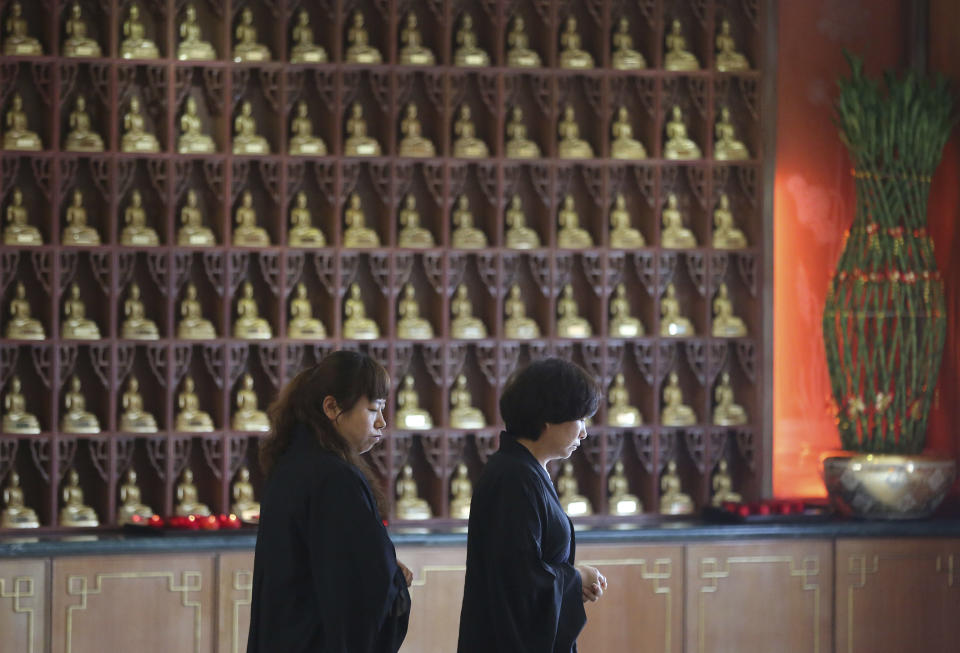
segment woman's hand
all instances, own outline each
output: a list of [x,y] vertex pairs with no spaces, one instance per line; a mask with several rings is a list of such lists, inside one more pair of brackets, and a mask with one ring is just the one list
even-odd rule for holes
[[397,565],[401,570],[405,579],[407,587],[411,585],[413,579],[413,575],[409,568],[397,559]]
[[602,596],[607,587],[607,579],[601,574],[597,568],[587,565],[580,565],[575,568],[580,573],[582,584],[582,598],[584,602],[588,601],[595,602]]

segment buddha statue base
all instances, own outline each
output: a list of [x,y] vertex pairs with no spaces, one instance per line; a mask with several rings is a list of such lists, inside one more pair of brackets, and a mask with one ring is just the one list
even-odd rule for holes
[[617,70],[638,70],[646,68],[646,63],[644,57],[638,51],[631,50],[618,51],[613,53],[612,62],[612,67]]
[[569,517],[588,516],[593,514],[592,506],[587,498],[579,495],[568,498],[559,497],[564,511]]
[[745,236],[739,229],[733,229],[728,232],[723,234],[715,233],[713,239],[713,245],[714,249],[723,249],[727,250],[738,249],[743,249],[749,246]]
[[343,334],[345,338],[359,340],[372,340],[380,337],[379,328],[376,323],[369,319],[365,318],[361,319],[350,319],[345,322],[343,326]]
[[452,246],[457,249],[481,249],[488,246],[488,241],[486,236],[481,230],[474,228],[459,228],[454,230],[452,237]]
[[84,506],[83,509],[78,509],[64,508],[61,512],[59,524],[65,527],[78,527],[87,528],[99,526],[99,521],[93,510]]
[[104,146],[103,141],[99,135],[94,133],[87,133],[89,134],[79,135],[72,134],[68,135],[65,150],[73,152],[100,152],[104,151]]
[[699,60],[692,53],[684,52],[675,53],[669,52],[665,55],[664,68],[669,71],[678,72],[687,72],[700,70]]
[[482,411],[474,407],[463,407],[450,410],[450,423],[451,427],[459,429],[482,429],[486,427],[486,422]]
[[8,150],[31,151],[38,151],[42,150],[42,143],[38,135],[29,132],[21,134],[11,134],[9,133],[4,136],[4,149]]
[[577,139],[561,141],[558,146],[558,156],[561,158],[592,158],[594,155],[591,145],[586,141]]
[[178,245],[183,246],[216,246],[216,240],[212,231],[208,228],[201,227],[199,228],[182,228],[178,233]]
[[40,525],[36,513],[31,509],[24,507],[12,509],[8,507],[0,513],[0,528],[9,529],[21,529],[38,528]]
[[539,248],[541,244],[538,234],[532,229],[525,227],[508,230],[505,236],[507,249],[525,250]]
[[349,137],[344,146],[344,154],[347,156],[355,156],[359,157],[368,156],[381,156],[381,149],[379,143],[371,138]]
[[692,514],[694,511],[693,503],[689,496],[682,494],[677,495],[667,495],[661,497],[660,506],[660,513],[668,515],[679,515]]
[[328,56],[324,48],[317,46],[311,46],[297,45],[292,49],[290,62],[294,64],[307,63],[326,63],[328,60]]
[[557,324],[557,332],[559,337],[566,338],[586,338],[592,336],[592,329],[588,321],[583,318],[577,317],[575,318],[561,318]]
[[662,247],[669,249],[692,249],[697,247],[697,242],[695,237],[691,231],[684,229],[669,233],[664,233],[662,237]]
[[402,520],[423,520],[432,518],[432,511],[426,501],[420,499],[414,502],[397,504],[397,519]]
[[326,247],[326,238],[319,229],[312,227],[296,227],[289,232],[288,237],[288,245],[292,247]]
[[324,141],[318,138],[310,137],[295,137],[291,139],[289,146],[289,154],[300,156],[324,156],[328,153]]
[[421,409],[400,409],[396,414],[395,418],[399,428],[406,430],[428,430],[433,428],[432,416],[426,411]]
[[266,155],[270,154],[270,147],[267,141],[264,137],[250,137],[240,140],[234,140],[232,150],[234,155]]
[[188,137],[181,137],[178,141],[178,153],[183,154],[210,154],[215,153],[216,149],[215,143],[211,137],[204,135],[195,135]]
[[687,142],[668,142],[664,148],[664,158],[672,160],[688,160],[702,158],[702,153],[699,147],[691,141]]
[[319,320],[313,319],[304,319],[302,320],[294,320],[288,326],[288,337],[298,339],[309,339],[313,340],[320,339],[324,339],[327,337],[325,328]]
[[400,58],[400,63],[404,65],[415,65],[430,66],[435,65],[435,58],[433,53],[429,49],[422,47],[405,47],[401,49]]
[[4,244],[20,246],[39,246],[44,244],[39,229],[30,225],[10,225],[4,230],[3,239]]
[[585,70],[594,68],[594,61],[592,57],[588,52],[581,50],[567,50],[560,53],[560,67],[567,69]]
[[401,140],[399,147],[399,155],[403,157],[423,158],[436,156],[435,148],[432,142],[425,138],[421,137],[408,137]]
[[747,424],[748,418],[744,409],[740,406],[735,404],[727,407],[717,407],[714,413],[713,420],[714,425],[723,426],[737,426]]
[[100,433],[101,431],[99,423],[96,417],[90,413],[68,414],[63,417],[60,430],[65,433],[76,433],[81,434]]
[[490,60],[488,54],[481,50],[460,50],[455,53],[455,65],[462,67],[482,67],[490,65]]
[[[450,517],[454,519],[465,520],[469,520],[470,508],[470,497],[465,500],[454,499],[450,504]],[[454,528],[454,532],[467,532],[465,531],[458,531]]]
[[610,514],[618,516],[627,516],[636,515],[642,512],[642,504],[638,498],[632,495],[611,496],[609,500]]
[[507,158],[521,159],[540,158],[542,155],[539,147],[535,142],[528,140],[513,140],[506,143],[506,154]]
[[455,141],[453,149],[453,153],[455,157],[464,158],[485,158],[489,156],[489,151],[487,145],[481,140],[474,138],[465,138]]
[[472,318],[458,318],[451,321],[451,333],[453,338],[458,339],[483,339],[488,337],[488,333],[486,327],[480,319]]
[[118,525],[141,523],[145,522],[151,519],[155,513],[148,506],[142,505],[131,505],[129,506],[122,506],[118,509],[117,520]]
[[540,329],[536,322],[530,318],[513,318],[506,321],[504,325],[504,331],[507,338],[516,339],[532,339],[540,337]]
[[65,322],[62,327],[61,336],[64,339],[91,340],[97,340],[101,338],[98,326],[90,320],[71,320]]
[[66,246],[93,246],[101,244],[100,236],[94,229],[87,227],[73,227],[71,226],[64,229],[62,236],[62,244]]
[[627,228],[615,231],[612,231],[610,235],[610,245],[613,248],[626,249],[634,249],[641,248],[646,246],[645,240],[639,230],[632,228]]
[[99,44],[91,40],[87,40],[79,42],[73,42],[69,40],[64,44],[63,55],[67,57],[94,57],[98,58],[102,57],[102,52]]
[[125,59],[156,59],[160,58],[158,47],[152,42],[148,40],[144,40],[132,41],[128,40],[121,43],[121,57]]
[[247,320],[243,320],[237,323],[234,328],[234,337],[238,339],[268,339],[272,338],[272,330],[269,324],[262,318]]
[[215,430],[211,417],[207,414],[202,412],[198,412],[187,415],[182,413],[176,417],[175,429],[179,432],[211,432]]
[[729,338],[738,338],[747,336],[747,329],[743,321],[740,318],[732,317],[723,322],[713,322],[711,329],[712,337]]
[[691,337],[695,335],[695,331],[691,322],[685,318],[678,318],[661,325],[661,337]]
[[124,136],[122,140],[121,147],[121,152],[137,152],[156,153],[160,151],[159,141],[151,134],[141,134],[136,136]]
[[188,340],[205,340],[216,339],[217,335],[212,323],[206,320],[196,320],[198,321],[184,322],[179,323],[177,331],[177,338]]
[[581,249],[590,248],[594,246],[592,238],[588,232],[581,228],[573,229],[562,229],[558,235],[558,247],[564,249]]
[[735,52],[731,53],[722,52],[716,55],[716,69],[720,72],[735,72],[750,71],[749,63],[744,55]]
[[177,50],[177,59],[181,61],[208,61],[217,59],[216,51],[210,43],[201,41],[201,42],[184,43],[179,46]]
[[271,52],[267,47],[261,44],[246,46],[238,46],[234,48],[233,62],[237,63],[250,63],[267,62],[271,61]]
[[4,43],[3,54],[10,56],[43,56],[43,51],[42,46],[38,40],[32,37],[25,37],[8,37]]
[[610,323],[610,337],[620,337],[624,338],[639,337],[644,335],[644,328],[641,321],[635,318],[614,318]]
[[382,63],[382,54],[376,49],[369,46],[352,46],[347,50],[346,59],[346,63],[367,64],[377,64]]
[[413,319],[401,319],[397,325],[397,337],[403,339],[422,340],[434,338],[434,333],[431,325],[427,320],[420,318]]
[[270,422],[265,412],[252,410],[239,412],[233,416],[232,427],[233,431],[268,432],[270,429]]
[[608,411],[607,421],[610,426],[625,427],[635,427],[643,424],[642,416],[637,408],[630,406],[618,406],[616,407],[611,407]]
[[37,320],[30,318],[25,319],[19,318],[10,322],[7,329],[6,337],[11,339],[30,340],[45,340],[45,332],[41,323]]
[[714,160],[725,161],[750,160],[750,154],[746,147],[741,143],[735,141],[728,144],[716,143],[714,149]]
[[234,232],[233,241],[234,246],[243,247],[268,247],[271,243],[270,238],[265,229],[258,227],[249,227]]
[[151,246],[159,246],[159,239],[157,233],[153,229],[147,228],[135,228],[129,227],[124,229],[121,235],[121,242],[123,245],[140,247]]
[[35,434],[40,433],[40,427],[38,419],[33,415],[25,413],[19,414],[7,414],[2,417],[2,432],[10,434]]
[[136,322],[125,322],[122,326],[121,336],[123,339],[138,340],[159,340],[159,333],[156,324],[151,321],[144,320]]
[[541,67],[541,60],[539,56],[535,51],[527,49],[516,49],[508,51],[508,66],[520,68]]
[[158,430],[156,422],[152,415],[145,413],[135,415],[125,414],[121,416],[120,430],[124,432],[135,433],[156,433]]
[[662,417],[662,426],[678,427],[691,426],[697,424],[697,419],[695,414],[689,406],[681,405],[681,406],[670,408],[665,408]]
[[206,517],[212,514],[209,507],[202,503],[191,503],[189,504],[180,504],[176,506],[175,513],[178,516],[182,516],[187,517],[191,516],[202,517]]
[[646,159],[647,155],[644,147],[638,140],[617,140],[612,143],[611,153],[611,157],[615,159],[626,160],[637,160]]

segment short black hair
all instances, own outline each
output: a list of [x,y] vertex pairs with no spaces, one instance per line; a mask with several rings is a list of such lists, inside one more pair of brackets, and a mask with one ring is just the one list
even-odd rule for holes
[[601,389],[597,381],[582,367],[569,361],[557,358],[547,358],[532,363],[514,372],[508,380],[499,401],[500,412],[506,428],[506,434],[515,438],[519,437],[537,440],[548,423],[556,424],[586,418],[595,414],[601,400]]

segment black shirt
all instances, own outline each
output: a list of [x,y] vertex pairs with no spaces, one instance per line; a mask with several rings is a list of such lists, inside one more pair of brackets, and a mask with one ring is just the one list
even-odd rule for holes
[[312,432],[304,426],[295,427],[289,448],[278,459],[267,481],[261,503],[261,515],[256,546],[248,653],[396,653],[406,633],[411,602],[403,575],[397,564],[395,549],[380,518],[369,486],[359,469],[331,453],[323,451]]
[[490,457],[476,486],[470,509],[465,585],[460,622],[458,653],[576,653],[576,639],[586,622],[579,571],[574,568],[575,540],[571,521],[563,510],[550,477],[528,449],[511,437],[501,433],[500,450]]

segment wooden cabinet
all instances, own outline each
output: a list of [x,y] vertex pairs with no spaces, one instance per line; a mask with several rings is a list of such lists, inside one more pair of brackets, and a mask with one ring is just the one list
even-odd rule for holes
[[251,551],[241,553],[227,553],[219,555],[217,613],[218,637],[216,649],[217,653],[243,653],[246,649],[249,627],[252,595],[254,555]]
[[4,650],[32,653],[44,653],[47,649],[47,622],[49,562],[45,560],[0,560],[0,634],[0,647]]

